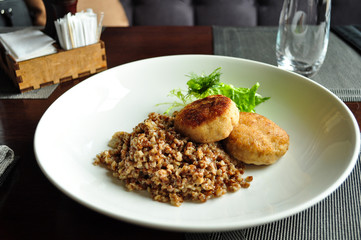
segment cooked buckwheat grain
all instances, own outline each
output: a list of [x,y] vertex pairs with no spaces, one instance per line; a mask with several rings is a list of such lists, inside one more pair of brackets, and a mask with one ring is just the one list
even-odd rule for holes
[[132,133],[118,132],[114,134],[109,144],[112,149],[105,151],[96,156],[95,164],[103,164],[112,171],[114,176],[124,181],[125,185],[128,190],[147,190],[151,195],[153,199],[162,202],[169,202],[175,206],[180,206],[184,200],[188,200],[200,202],[204,202],[213,197],[218,197],[228,192],[234,192],[241,188],[247,188],[249,185],[250,178],[243,178],[242,175],[244,173],[243,166],[232,159],[222,148],[219,142],[214,143],[200,144],[192,142],[186,137],[175,131],[174,124],[174,117],[154,113],[150,113],[147,119],[135,127]]

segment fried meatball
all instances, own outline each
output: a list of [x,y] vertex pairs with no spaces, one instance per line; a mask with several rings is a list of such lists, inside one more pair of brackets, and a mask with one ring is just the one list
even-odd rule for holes
[[281,128],[272,121],[261,115],[254,113],[241,112],[239,115],[239,122],[228,138],[224,140],[225,150],[236,159],[248,164],[263,165],[269,165],[275,162],[287,152],[289,145],[289,135]]
[[199,143],[207,143],[219,141],[227,138],[233,129],[238,123],[239,115],[239,111],[235,103],[229,98],[222,95],[215,95],[194,101],[186,106],[176,115],[174,124],[177,131],[184,135],[189,137],[192,140]]

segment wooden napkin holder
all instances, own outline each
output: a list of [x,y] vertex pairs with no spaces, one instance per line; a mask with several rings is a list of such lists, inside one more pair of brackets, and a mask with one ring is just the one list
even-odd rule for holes
[[106,58],[105,45],[103,41],[99,41],[98,43],[65,51],[57,47],[57,53],[22,61],[16,62],[12,56],[6,54],[4,47],[0,46],[1,50],[0,65],[18,88],[20,92],[25,92],[31,90],[38,89],[42,87],[88,76],[102,71],[107,69],[107,63]]

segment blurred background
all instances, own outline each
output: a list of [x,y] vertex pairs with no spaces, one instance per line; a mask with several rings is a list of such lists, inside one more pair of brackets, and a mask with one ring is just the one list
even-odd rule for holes
[[[177,25],[181,26],[204,25],[233,26],[249,27],[256,26],[277,26],[281,9],[284,0],[8,0],[6,1],[0,1],[0,8],[1,14],[0,23],[0,27],[35,26],[46,26],[46,20],[63,17],[64,12],[69,9],[73,9],[73,11],[79,11],[91,8],[97,13],[104,12],[105,16],[103,26],[121,26],[158,25]],[[331,10],[331,25],[361,25],[361,0],[333,0]]]

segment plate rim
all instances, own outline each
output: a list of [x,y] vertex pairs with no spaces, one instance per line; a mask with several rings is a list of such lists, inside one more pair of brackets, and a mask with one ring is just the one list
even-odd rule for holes
[[290,74],[303,78],[303,80],[316,85],[324,90],[339,102],[348,115],[356,131],[355,132],[355,148],[350,161],[345,171],[338,177],[337,181],[334,182],[320,194],[310,199],[302,204],[300,204],[290,210],[284,210],[267,218],[264,218],[263,221],[257,220],[241,226],[236,224],[230,225],[228,224],[217,227],[204,227],[176,226],[171,223],[167,224],[154,222],[144,221],[140,219],[135,219],[128,216],[120,216],[116,214],[108,212],[96,206],[90,204],[75,196],[60,185],[56,181],[53,177],[49,175],[47,171],[42,164],[37,151],[37,141],[39,134],[39,130],[50,109],[59,101],[70,92],[82,87],[83,84],[86,84],[89,79],[98,78],[99,75],[105,72],[111,72],[130,64],[139,63],[167,58],[194,57],[219,58],[247,62],[277,69],[284,72],[287,72],[275,66],[265,63],[252,60],[228,56],[201,54],[178,54],[176,55],[172,55],[155,57],[138,60],[122,64],[93,75],[74,86],[65,92],[54,101],[45,111],[39,121],[35,131],[33,145],[36,162],[47,179],[63,193],[75,201],[92,210],[115,219],[142,226],[165,230],[192,232],[209,232],[241,229],[258,226],[280,220],[297,214],[317,204],[338,189],[351,173],[358,159],[360,152],[360,130],[356,119],[351,111],[343,101],[334,93],[322,85],[310,79],[296,73],[288,72]]

